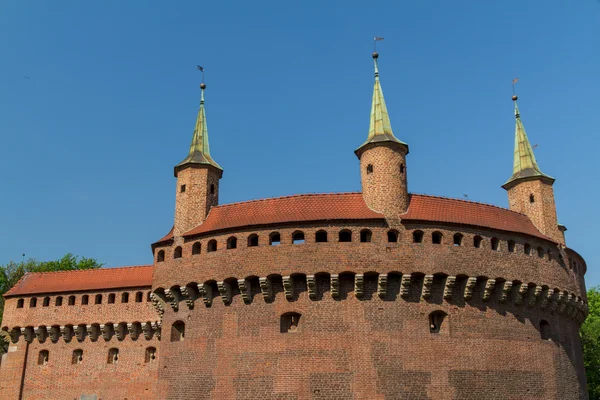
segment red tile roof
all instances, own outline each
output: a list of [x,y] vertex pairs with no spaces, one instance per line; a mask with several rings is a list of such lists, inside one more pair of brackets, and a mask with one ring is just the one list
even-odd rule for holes
[[188,236],[220,230],[239,227],[297,222],[343,220],[383,219],[383,215],[368,208],[361,193],[337,193],[333,194],[307,194],[236,203],[213,207],[210,211],[205,222],[183,235]]
[[49,293],[124,288],[152,286],[153,265],[147,265],[145,266],[138,266],[114,268],[104,268],[92,270],[81,270],[37,273],[26,273],[16,285],[5,294],[5,297],[11,296]]
[[527,216],[507,209],[491,205],[463,200],[424,195],[412,194],[409,209],[405,214],[400,216],[402,220],[414,221],[437,222],[475,226],[525,234],[552,241],[538,230]]

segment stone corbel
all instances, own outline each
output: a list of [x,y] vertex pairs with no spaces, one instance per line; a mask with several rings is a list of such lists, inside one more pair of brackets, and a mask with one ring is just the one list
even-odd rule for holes
[[456,281],[456,276],[447,276],[446,278],[443,297],[447,300],[451,300],[452,299],[453,289],[455,285]]
[[509,297],[511,289],[512,289],[513,283],[512,281],[505,281],[502,286],[502,292],[499,301],[501,303],[505,303],[506,301]]
[[221,281],[216,283],[221,297],[223,302],[225,305],[229,305],[231,303],[232,299],[232,293],[231,284],[227,282],[223,281]]
[[91,341],[94,342],[99,338],[100,334],[100,328],[99,326],[95,324],[90,324],[92,325],[86,325],[87,335],[89,336]]
[[178,292],[170,290],[171,289],[165,289],[164,292],[165,293],[165,297],[173,309],[174,311],[178,311],[179,307],[180,296]]
[[536,305],[537,300],[540,296],[542,292],[542,287],[538,285],[534,288],[533,294],[530,296],[529,300],[528,305],[532,307]]
[[259,283],[262,295],[266,303],[271,301],[273,297],[273,293],[271,281],[269,278],[263,277],[264,278],[259,278]]
[[284,291],[286,299],[291,300],[293,299],[294,295],[294,284],[293,279],[289,276],[283,276],[282,279]]
[[553,303],[554,301],[554,297],[555,293],[554,290],[550,289],[544,289],[542,293],[542,300],[540,304],[540,309],[545,309],[548,305]]
[[519,287],[519,289],[515,298],[515,304],[518,305],[522,304],[527,295],[527,293],[529,289],[529,287],[527,283],[521,283]]
[[68,343],[69,342],[71,341],[72,337],[72,331],[70,326],[60,326],[60,330],[63,340]]
[[17,343],[21,334],[21,328],[12,328],[9,333],[11,342],[13,343]]
[[250,304],[252,300],[251,286],[251,282],[249,280],[245,279],[238,279],[237,281],[241,296],[245,304]]
[[559,294],[560,304],[557,311],[560,313],[564,313],[567,308],[568,303],[570,300],[572,296],[571,294],[567,294],[566,292],[562,292]]
[[488,301],[491,297],[493,291],[495,287],[496,281],[495,279],[487,279],[484,290],[483,297],[482,297],[484,301]]
[[553,312],[557,310],[562,304],[564,300],[565,296],[564,292],[557,292],[559,293],[555,296],[555,300],[550,306],[550,311]]
[[100,326],[100,330],[105,341],[109,341],[111,338],[114,332],[114,328],[112,324],[101,324]]
[[155,336],[160,340],[161,336],[161,326],[162,326],[161,322],[153,322],[152,324],[152,328]]
[[76,339],[80,342],[82,342],[85,338],[86,330],[86,326],[84,325],[78,325],[74,326],[74,332]]
[[471,300],[472,298],[473,292],[476,286],[477,281],[477,277],[469,277],[467,280],[464,291],[463,296],[464,300]]
[[206,307],[210,307],[212,304],[213,293],[212,292],[212,287],[211,285],[203,284],[197,284],[200,297],[202,298],[204,303]]
[[331,296],[335,299],[339,298],[339,290],[340,286],[339,279],[339,275],[337,274],[331,274],[330,277],[330,286]]
[[421,297],[424,299],[428,299],[431,295],[431,291],[433,284],[434,276],[430,274],[429,275],[425,275],[423,279],[423,283]]
[[161,301],[156,293],[151,293],[150,298],[153,306],[161,319],[164,314],[164,308]]
[[358,298],[362,297],[364,293],[364,274],[355,274],[354,287],[355,296]]
[[184,299],[187,306],[190,310],[194,308],[194,299],[192,295],[186,286],[181,286],[180,288],[180,292],[183,299]]
[[132,340],[136,341],[139,337],[140,330],[139,328],[139,324],[135,323],[127,323],[127,329]]
[[384,300],[387,294],[387,282],[388,276],[386,273],[383,273],[379,274],[378,279],[377,293],[379,297],[380,298]]
[[58,341],[60,334],[60,328],[57,326],[53,326],[49,327],[46,327],[47,332],[48,336],[53,343],[55,343]]
[[409,296],[411,283],[411,275],[409,274],[403,274],[401,278],[401,281],[400,294],[402,298],[406,298]]
[[317,299],[317,291],[316,280],[315,275],[307,275],[306,280],[307,278],[307,286],[309,297],[312,301]]

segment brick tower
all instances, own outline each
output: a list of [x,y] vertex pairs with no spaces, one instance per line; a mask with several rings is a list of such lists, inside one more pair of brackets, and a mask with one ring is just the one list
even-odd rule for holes
[[365,201],[369,207],[375,211],[383,213],[388,218],[397,218],[408,210],[409,199],[407,187],[406,166],[405,158],[409,151],[408,145],[394,137],[380,82],[377,62],[378,58],[378,52],[373,54],[375,73],[375,80],[373,94],[368,138],[355,152],[360,161],[362,190]]
[[188,156],[174,167],[174,174],[177,179],[175,217],[173,233],[174,237],[180,237],[187,231],[201,224],[205,219],[211,207],[218,204],[219,182],[224,170],[211,158],[209,147],[208,134],[204,102],[204,91],[206,86],[203,82],[200,86],[201,90],[201,100],[193,137]]
[[565,228],[559,225],[557,221],[556,208],[553,187],[555,179],[543,173],[538,166],[531,146],[522,123],[517,103],[517,96],[513,96],[516,122],[513,173],[509,180],[502,187],[508,192],[509,208],[514,211],[527,215],[540,232],[561,244],[565,244],[564,232]]

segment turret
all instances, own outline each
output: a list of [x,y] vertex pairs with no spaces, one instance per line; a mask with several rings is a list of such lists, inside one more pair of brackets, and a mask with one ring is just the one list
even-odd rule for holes
[[180,237],[186,232],[202,223],[205,219],[211,207],[218,204],[219,182],[224,170],[212,159],[210,154],[204,102],[204,91],[207,87],[203,82],[200,86],[201,90],[201,101],[191,144],[188,156],[174,167],[174,174],[177,179],[176,201],[174,229],[173,233],[175,237]]
[[513,98],[516,121],[513,173],[509,180],[502,187],[508,192],[509,208],[514,211],[527,215],[540,232],[561,244],[565,244],[564,232],[565,228],[559,225],[557,221],[556,208],[553,187],[555,179],[543,173],[538,166],[534,154],[523,125],[517,103],[518,97],[514,94]]
[[362,191],[366,204],[372,209],[382,213],[388,218],[397,218],[408,210],[409,198],[407,187],[406,156],[409,151],[408,145],[395,137],[393,133],[380,82],[378,67],[378,53],[373,53],[375,75],[369,131],[367,139],[355,152],[360,161]]

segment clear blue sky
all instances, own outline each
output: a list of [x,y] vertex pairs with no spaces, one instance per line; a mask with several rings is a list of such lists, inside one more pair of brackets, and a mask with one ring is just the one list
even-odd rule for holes
[[68,252],[99,259],[109,266],[151,263],[151,245],[172,227],[175,187],[172,167],[185,157],[191,138],[199,100],[197,63],[206,67],[206,106],[212,154],[225,171],[221,184],[220,203],[309,192],[360,191],[358,163],[353,151],[367,135],[373,77],[371,56],[374,35],[386,37],[379,47],[382,83],[395,135],[411,145],[408,165],[410,191],[461,198],[466,192],[471,200],[507,206],[507,195],[501,186],[511,174],[514,127],[510,80],[518,75],[521,114],[542,171],[556,178],[555,189],[559,220],[568,227],[567,242],[588,260],[587,286],[600,284],[598,241],[598,158],[600,118],[600,4],[599,0],[561,1],[276,1],[162,2],[152,1],[50,2],[13,0],[0,3],[0,189],[0,263],[21,259],[21,253],[41,260],[54,259]]

